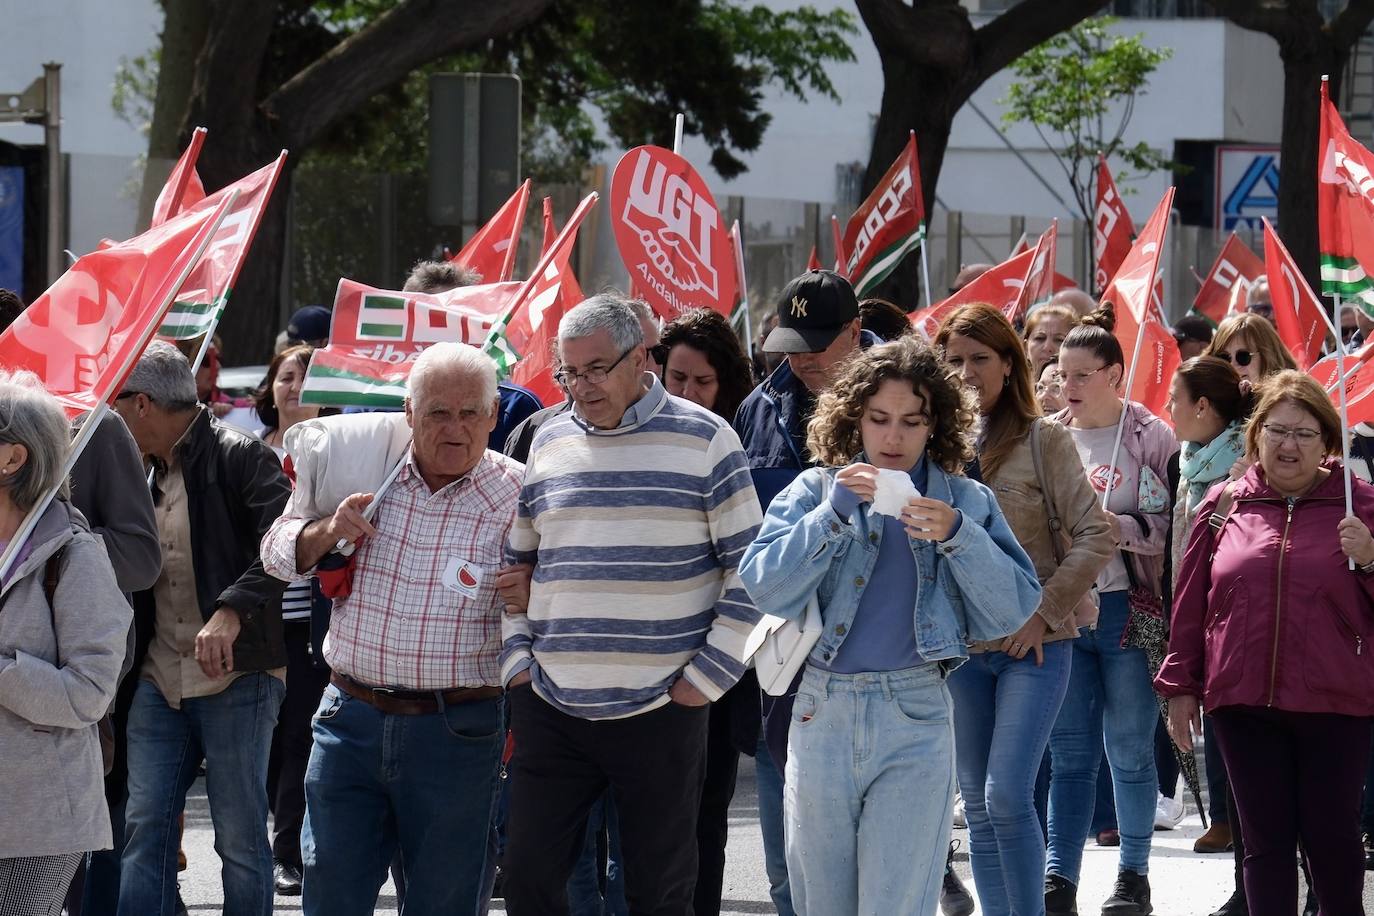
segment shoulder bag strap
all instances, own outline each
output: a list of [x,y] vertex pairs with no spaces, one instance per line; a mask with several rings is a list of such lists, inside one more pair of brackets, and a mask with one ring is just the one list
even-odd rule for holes
[[55,645],[57,649],[57,667],[61,665],[60,645],[57,635],[57,626],[55,616],[55,593],[60,577],[60,566],[65,550],[64,546],[51,555],[46,562],[43,583],[44,594],[48,604]]
[[1223,528],[1234,510],[1235,498],[1234,491],[1237,481],[1233,480],[1228,482],[1220,495],[1217,503],[1208,519],[1208,524],[1212,531],[1212,549],[1210,557],[1214,557]]
[[1063,562],[1062,533],[1062,523],[1050,499],[1045,485],[1042,428],[1043,418],[1035,418],[1032,422],[1030,432],[1030,444],[1034,471],[1041,494],[1046,513],[1053,552],[1057,566]]

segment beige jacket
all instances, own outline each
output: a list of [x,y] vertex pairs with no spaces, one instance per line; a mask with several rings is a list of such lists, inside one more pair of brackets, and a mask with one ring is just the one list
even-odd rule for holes
[[[1050,627],[1045,642],[1075,638],[1078,627],[1095,623],[1095,608],[1088,614],[1086,605],[1091,604],[1090,588],[1116,548],[1109,524],[1083,469],[1072,435],[1063,425],[1048,419],[1040,419],[1046,492],[1043,496],[1035,473],[1030,434],[1026,435],[993,475],[985,475],[984,482],[993,490],[1013,532],[1031,560],[1044,587],[1038,613]],[[1063,531],[1063,563],[1057,565],[1045,506],[1046,498],[1056,509]],[[1084,608],[1075,619],[1075,609]]]

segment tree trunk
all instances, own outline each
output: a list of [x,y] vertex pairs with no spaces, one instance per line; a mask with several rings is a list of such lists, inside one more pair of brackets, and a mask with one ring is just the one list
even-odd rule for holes
[[139,203],[138,225],[141,229],[149,224],[154,203],[170,172],[171,165],[181,153],[181,117],[158,117],[161,112],[182,112],[186,110],[194,78],[196,61],[204,44],[209,23],[208,6],[201,0],[163,0],[164,18],[158,62],[158,74],[152,122],[150,126],[147,155]]

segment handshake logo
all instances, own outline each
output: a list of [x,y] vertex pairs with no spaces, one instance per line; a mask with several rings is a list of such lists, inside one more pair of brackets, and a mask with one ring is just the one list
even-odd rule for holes
[[720,280],[712,261],[712,233],[718,229],[719,214],[709,199],[696,194],[683,176],[668,173],[664,164],[655,160],[647,151],[641,150],[634,164],[633,175],[621,219],[636,235],[654,268],[666,286],[686,295],[701,294],[713,300],[719,298]]

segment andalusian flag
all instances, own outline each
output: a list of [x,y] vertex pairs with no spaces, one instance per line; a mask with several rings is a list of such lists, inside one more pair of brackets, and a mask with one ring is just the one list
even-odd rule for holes
[[844,273],[849,279],[858,297],[862,298],[890,274],[905,256],[921,244],[924,238],[924,207],[920,184],[916,139],[913,131],[906,147],[847,223],[841,246],[847,257]]
[[1318,181],[1317,186],[1321,293],[1338,297],[1348,304],[1358,303],[1368,316],[1374,317],[1374,283],[1368,274],[1374,267],[1374,155],[1353,139],[1329,99],[1327,82],[1324,78],[1321,85],[1321,114]]

